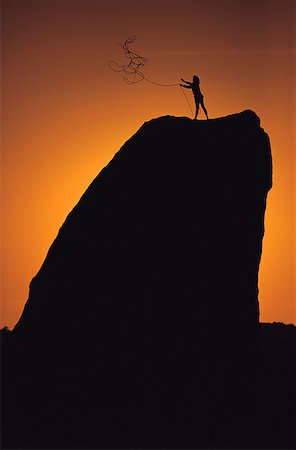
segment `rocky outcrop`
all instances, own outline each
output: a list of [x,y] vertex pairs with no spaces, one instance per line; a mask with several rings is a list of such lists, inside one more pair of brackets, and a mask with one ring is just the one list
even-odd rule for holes
[[[270,142],[255,113],[246,111],[223,118],[201,121],[167,116],[148,121],[126,143],[92,183],[63,224],[41,268],[31,283],[29,298],[18,324],[4,341],[8,364],[3,376],[7,423],[4,441],[7,447],[20,448],[240,448],[265,446],[261,417],[266,413],[265,428],[276,415],[267,411],[258,418],[255,412],[260,390],[256,375],[261,359],[257,344],[259,317],[257,280],[261,253],[267,192],[272,184]],[[277,444],[291,441],[291,430],[286,419],[274,435]],[[269,368],[267,361],[260,376]],[[291,392],[291,382],[285,392]]]
[[207,328],[209,323],[220,324],[227,328],[239,323],[239,327],[252,327],[258,323],[258,294],[257,283],[263,233],[266,196],[271,186],[271,156],[268,136],[260,127],[259,118],[250,110],[239,114],[207,121],[193,121],[187,118],[163,117],[149,121],[128,141],[93,182],[65,221],[40,270],[31,283],[29,298],[22,316],[14,330],[14,334],[45,337],[52,328],[67,334],[79,333],[82,328],[96,330],[97,335],[116,334],[120,340],[129,332],[132,336],[160,332],[165,326],[167,335],[181,329],[186,329],[190,322],[194,327]]

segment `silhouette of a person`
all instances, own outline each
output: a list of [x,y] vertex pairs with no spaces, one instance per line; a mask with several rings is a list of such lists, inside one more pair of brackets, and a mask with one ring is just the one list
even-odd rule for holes
[[196,120],[199,110],[199,108],[200,104],[205,114],[207,119],[208,119],[208,114],[204,104],[203,96],[200,89],[200,82],[199,78],[195,74],[193,77],[193,82],[186,81],[182,78],[180,80],[187,84],[186,85],[182,84],[179,85],[185,88],[192,89],[195,101],[196,106],[196,110],[194,120]]

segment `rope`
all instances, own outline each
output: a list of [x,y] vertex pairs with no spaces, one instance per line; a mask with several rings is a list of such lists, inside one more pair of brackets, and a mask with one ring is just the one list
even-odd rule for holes
[[114,61],[109,61],[108,65],[113,71],[118,72],[123,72],[131,78],[122,77],[127,84],[134,84],[143,80],[145,75],[139,70],[149,61],[147,59],[133,52],[129,49],[129,45],[134,43],[136,39],[136,36],[132,36],[127,38],[124,44],[118,44],[123,48],[125,55],[130,61],[129,64],[121,65]]
[[[148,61],[149,60],[133,52],[129,49],[129,45],[134,43],[136,39],[136,36],[132,36],[127,38],[124,44],[118,44],[123,48],[125,55],[130,61],[128,64],[122,65],[119,64],[115,61],[109,61],[108,64],[111,70],[118,72],[124,72],[124,74],[129,76],[129,78],[123,77],[123,79],[127,84],[132,85],[140,82],[144,80],[155,85],[163,87],[167,87],[178,86],[180,83],[167,84],[159,83],[146,78],[140,69],[145,66]],[[180,86],[183,94],[188,104],[193,117],[194,115],[193,110],[187,97],[182,87]]]
[[192,114],[192,117],[194,117],[194,113],[190,103],[184,89],[183,88],[179,83],[171,84],[164,84],[158,83],[148,79],[144,76],[143,77],[144,80],[156,85],[161,86],[167,87],[176,86],[180,86],[181,91],[183,94],[189,107]]
[[181,85],[180,87],[181,91],[183,94],[186,100],[191,111],[193,117],[194,117],[194,113],[192,109],[191,105],[185,92],[183,88],[182,87]]
[[152,81],[153,80],[148,79],[144,76],[143,75],[143,79],[153,84],[163,87],[167,87],[178,86],[179,84],[180,83],[168,84],[164,84]]
[[173,86],[177,86],[179,83],[169,84],[164,84],[160,83],[147,79],[141,71],[142,67],[144,67],[149,60],[135,53],[130,50],[129,45],[134,43],[136,39],[136,36],[131,36],[126,40],[124,44],[118,44],[123,48],[125,55],[130,61],[128,64],[119,65],[116,61],[109,61],[108,66],[109,64],[110,69],[116,72],[123,72],[130,77],[128,79],[123,75],[123,80],[129,85],[138,83],[139,82],[145,80],[153,84],[166,87]]

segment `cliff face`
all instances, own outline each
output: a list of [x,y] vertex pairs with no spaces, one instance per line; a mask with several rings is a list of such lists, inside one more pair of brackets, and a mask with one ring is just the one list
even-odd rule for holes
[[23,313],[14,330],[16,336],[30,336],[42,341],[54,328],[59,340],[63,336],[77,336],[82,328],[104,340],[145,339],[170,339],[178,333],[183,334],[186,329],[206,330],[210,323],[227,330],[234,328],[250,329],[258,323],[257,281],[264,227],[264,216],[267,193],[271,186],[271,156],[268,136],[260,127],[260,120],[251,110],[242,113],[208,121],[193,121],[187,118],[163,117],[146,122],[139,130],[121,149],[93,182],[65,221],[40,270],[31,283],[29,297]]

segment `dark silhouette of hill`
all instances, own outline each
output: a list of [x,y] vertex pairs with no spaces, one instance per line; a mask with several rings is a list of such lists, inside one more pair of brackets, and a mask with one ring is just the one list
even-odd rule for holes
[[275,325],[259,325],[258,291],[257,283],[262,244],[266,198],[272,179],[270,144],[257,116],[250,110],[239,114],[207,121],[193,121],[187,118],[161,117],[144,124],[92,183],[65,221],[40,270],[31,283],[29,298],[22,315],[13,332],[3,332],[3,393],[3,443],[8,448],[249,448],[287,448],[293,444],[293,361],[292,352],[294,327]]

